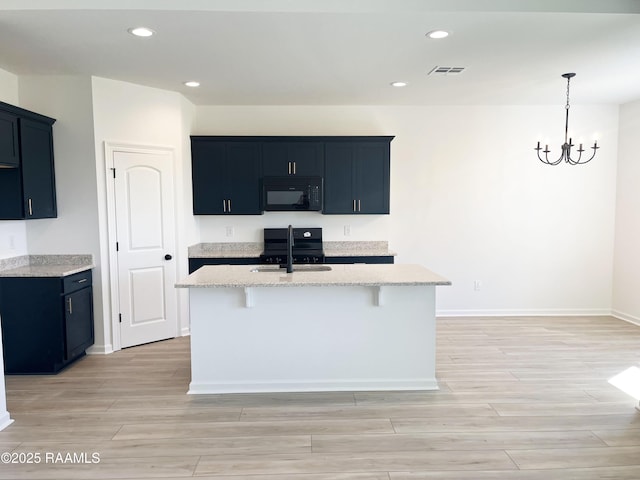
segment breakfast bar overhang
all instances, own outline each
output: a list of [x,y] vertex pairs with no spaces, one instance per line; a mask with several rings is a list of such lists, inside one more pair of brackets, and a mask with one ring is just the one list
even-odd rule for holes
[[393,264],[383,265],[352,264],[324,266],[297,266],[292,274],[276,267],[239,265],[203,266],[178,284],[177,288],[189,288],[191,328],[191,373],[190,394],[270,392],[396,390],[433,390],[438,388],[435,376],[435,286],[450,285],[449,281],[418,265]]

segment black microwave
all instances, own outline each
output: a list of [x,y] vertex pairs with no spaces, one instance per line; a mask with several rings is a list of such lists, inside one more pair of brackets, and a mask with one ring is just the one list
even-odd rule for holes
[[323,178],[316,176],[288,176],[284,177],[276,176],[263,177],[263,209],[266,211],[322,211]]

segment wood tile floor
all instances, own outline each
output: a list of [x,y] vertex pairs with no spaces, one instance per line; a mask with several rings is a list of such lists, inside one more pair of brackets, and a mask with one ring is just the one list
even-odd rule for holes
[[40,457],[40,464],[0,464],[0,479],[182,479],[190,477],[223,480],[478,480],[501,479],[528,480],[640,480],[640,412],[634,408],[639,403],[609,384],[606,380],[631,366],[640,366],[640,328],[609,317],[523,317],[514,318],[439,318],[437,374],[442,390],[431,392],[361,392],[186,396],[189,380],[189,337],[124,350],[108,356],[89,356],[56,376],[6,376],[8,408],[16,422],[0,433],[0,452],[11,452],[17,460]]

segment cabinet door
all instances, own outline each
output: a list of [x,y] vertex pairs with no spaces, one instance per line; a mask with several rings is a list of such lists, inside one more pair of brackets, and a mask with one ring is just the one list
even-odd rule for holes
[[260,188],[261,157],[260,144],[256,142],[228,142],[227,147],[226,167],[227,171],[227,183],[231,192],[228,197],[227,212],[233,215],[242,214],[262,214]]
[[265,142],[262,146],[263,165],[262,172],[263,176],[282,176],[291,174],[292,168],[287,151],[287,143],[283,142]]
[[355,198],[353,190],[354,149],[352,143],[342,142],[336,143],[327,143],[325,146],[325,168],[324,191],[324,199],[323,214],[350,214],[354,213],[354,202]]
[[80,355],[94,342],[93,308],[92,305],[92,288],[88,287],[64,296],[65,320],[65,360],[71,360]]
[[191,143],[192,165],[193,209],[193,213],[197,215],[210,214],[222,214],[226,209],[226,200],[229,195],[226,178],[226,143],[203,140],[197,140],[193,139]]
[[264,176],[285,176],[289,175],[312,176],[322,176],[323,170],[324,145],[322,142],[302,141],[292,141],[290,142],[264,142],[262,147],[263,159],[263,169],[262,171]]
[[363,143],[355,145],[354,182],[354,189],[357,202],[357,214],[389,214],[389,174],[390,170],[389,157],[389,143]]
[[2,337],[4,353],[5,374],[40,374],[53,373],[60,369],[65,363],[63,351],[64,337],[59,278],[17,277],[0,278],[0,319],[2,323]]
[[55,186],[52,129],[50,125],[28,119],[20,118],[20,129],[21,167],[23,180],[24,212],[24,218],[53,218],[57,217]]
[[14,168],[19,166],[18,121],[16,116],[9,113],[3,112],[0,111],[0,167],[9,168]]

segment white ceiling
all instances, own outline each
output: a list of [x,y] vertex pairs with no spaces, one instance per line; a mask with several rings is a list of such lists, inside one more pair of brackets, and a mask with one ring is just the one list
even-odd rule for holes
[[[0,68],[16,74],[92,75],[181,92],[194,104],[283,105],[393,104],[397,105],[478,104],[564,104],[566,83],[561,73],[577,72],[571,84],[571,103],[624,103],[640,99],[640,0],[99,0],[0,0]],[[435,66],[465,67],[465,72],[456,76],[427,76]],[[144,39],[133,37],[126,30],[143,24],[157,31],[155,36]],[[444,28],[452,33],[447,39],[435,41],[425,37],[426,31]],[[188,79],[201,81],[199,89],[190,89],[181,84]],[[400,79],[409,83],[404,89],[392,88],[389,83]]]

